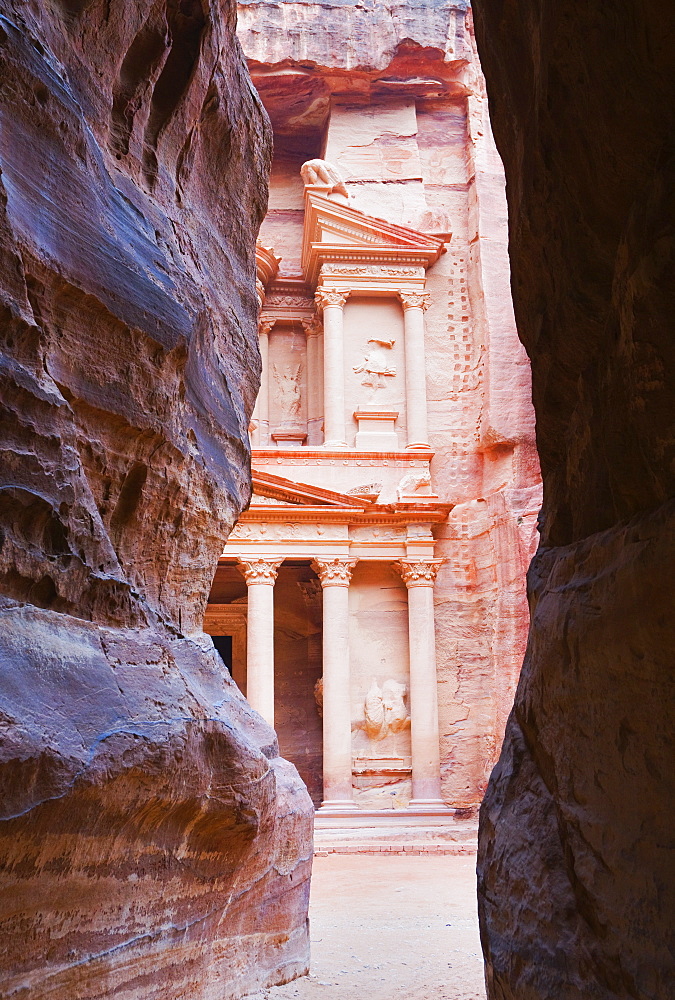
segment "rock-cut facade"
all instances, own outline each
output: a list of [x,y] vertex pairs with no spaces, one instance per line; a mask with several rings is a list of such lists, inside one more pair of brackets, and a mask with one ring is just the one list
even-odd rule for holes
[[471,824],[499,749],[524,650],[528,619],[523,577],[535,543],[540,492],[528,360],[518,340],[511,306],[503,170],[492,139],[484,87],[475,49],[470,10],[465,3],[372,5],[241,2],[238,32],[253,80],[274,127],[275,143],[268,208],[257,250],[261,386],[251,423],[253,497],[222,552],[204,621],[239,687],[277,732],[282,753],[298,767],[317,809],[317,837],[336,837],[335,830],[377,828],[394,841],[409,826],[459,840],[471,837]]

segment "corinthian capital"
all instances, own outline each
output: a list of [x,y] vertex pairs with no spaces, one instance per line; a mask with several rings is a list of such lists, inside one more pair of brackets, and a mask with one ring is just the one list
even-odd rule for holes
[[328,306],[338,306],[343,309],[349,295],[349,291],[320,288],[315,292],[315,300],[318,306],[321,310]]
[[420,308],[425,311],[429,305],[430,292],[409,291],[401,290],[399,296],[404,310],[411,308]]
[[312,568],[318,575],[323,588],[330,586],[348,586],[350,581],[353,570],[357,562],[357,559],[346,559],[338,557],[330,559],[315,559],[311,564]]
[[407,588],[424,586],[429,587],[433,586],[439,569],[444,559],[428,559],[426,560],[401,560],[395,563],[394,566],[400,574]]
[[276,322],[276,319],[267,317],[259,320],[258,325],[258,331],[260,336],[266,336],[270,333]]
[[313,336],[318,336],[322,331],[322,325],[317,315],[302,320],[302,324],[306,337],[309,338]]
[[279,567],[284,559],[259,558],[247,560],[239,558],[238,563],[239,567],[246,580],[247,585],[263,584],[274,585]]

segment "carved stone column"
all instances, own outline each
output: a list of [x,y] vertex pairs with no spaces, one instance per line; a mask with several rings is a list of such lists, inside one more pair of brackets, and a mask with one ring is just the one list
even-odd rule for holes
[[307,379],[307,442],[309,446],[322,444],[323,438],[321,429],[323,409],[323,380],[321,350],[322,324],[317,316],[304,320],[302,324],[306,335]]
[[323,777],[324,795],[321,810],[354,809],[352,786],[351,703],[349,655],[349,612],[348,603],[350,578],[357,560],[339,558],[314,560],[312,567],[319,576],[323,590]]
[[410,808],[432,809],[445,808],[441,796],[439,735],[433,589],[441,559],[403,560],[395,564],[408,589],[409,642],[410,654],[410,703],[412,771],[412,797]]
[[426,368],[425,357],[424,312],[428,306],[429,292],[401,291],[399,295],[404,309],[404,346],[406,374],[407,448],[429,447],[427,423]]
[[346,447],[344,352],[344,309],[349,293],[345,291],[330,290],[321,288],[316,293],[315,298],[319,308],[323,311],[324,343],[324,442],[325,447],[339,448]]
[[253,413],[252,421],[255,427],[253,441],[254,447],[266,447],[269,443],[269,335],[276,321],[272,319],[259,320],[258,330],[259,334],[259,343],[262,365],[260,389],[256,401]]
[[246,580],[248,591],[247,614],[247,676],[246,689],[248,702],[270,725],[274,726],[274,585],[279,567],[283,559],[260,558],[248,560],[238,559],[239,566]]

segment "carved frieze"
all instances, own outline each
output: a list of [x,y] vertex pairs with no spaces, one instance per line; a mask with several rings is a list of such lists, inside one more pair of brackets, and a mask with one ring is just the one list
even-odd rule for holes
[[332,537],[339,528],[308,522],[277,522],[273,523],[261,522],[240,522],[231,533],[230,539],[248,541],[286,540],[290,541],[319,539]]
[[322,265],[320,272],[322,277],[338,276],[343,277],[416,277],[423,278],[425,273],[424,268],[411,266],[406,267],[402,266],[395,267],[383,265],[371,264],[367,265],[361,264],[336,264],[329,263]]

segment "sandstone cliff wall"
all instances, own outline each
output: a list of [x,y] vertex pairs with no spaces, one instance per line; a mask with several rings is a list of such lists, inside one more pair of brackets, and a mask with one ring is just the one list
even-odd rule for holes
[[475,0],[478,32],[497,142],[506,167],[514,299],[519,332],[531,358],[538,444],[544,480],[541,546],[530,571],[531,628],[529,646],[503,751],[482,806],[479,857],[479,902],[490,998],[526,1000],[671,997],[675,973],[667,943],[673,927],[672,807],[673,799],[672,736],[675,564],[675,360],[674,201],[675,16],[671,5],[622,1],[609,5],[520,1],[507,5]]
[[0,304],[2,429],[0,499],[0,779],[1,785],[0,994],[20,998],[223,998],[303,972],[308,955],[306,919],[312,806],[294,770],[279,758],[274,734],[246,705],[199,629],[216,561],[228,531],[249,494],[247,425],[257,387],[254,241],[265,207],[270,132],[237,46],[234,5],[206,0],[147,0],[110,5],[100,0],[0,2]]

